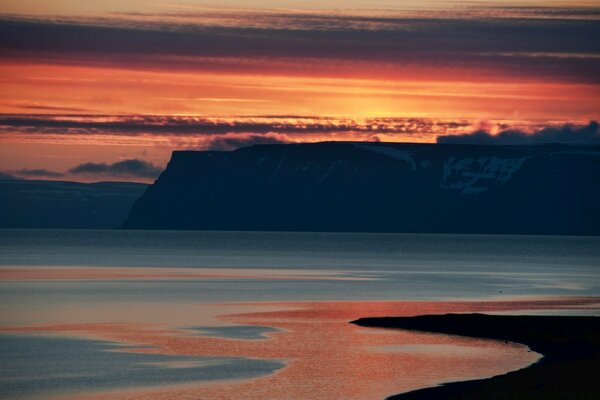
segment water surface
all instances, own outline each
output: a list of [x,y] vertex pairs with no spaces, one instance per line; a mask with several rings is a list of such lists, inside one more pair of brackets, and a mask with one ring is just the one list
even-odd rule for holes
[[243,392],[246,398],[380,399],[395,393],[451,381],[486,377],[523,367],[539,358],[523,346],[486,340],[357,327],[347,322],[360,317],[455,312],[532,313],[599,315],[600,238],[518,236],[219,232],[0,230],[0,369],[7,378],[0,380],[0,392],[11,398],[129,398],[134,399],[191,397],[235,399]]

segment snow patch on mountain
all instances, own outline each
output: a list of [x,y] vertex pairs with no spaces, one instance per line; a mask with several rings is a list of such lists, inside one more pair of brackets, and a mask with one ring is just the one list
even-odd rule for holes
[[501,185],[507,182],[521,167],[528,157],[503,159],[495,157],[489,157],[456,159],[455,157],[450,157],[444,161],[443,168],[443,174],[441,188],[447,190],[457,190],[464,194],[475,194],[484,192],[495,186]]

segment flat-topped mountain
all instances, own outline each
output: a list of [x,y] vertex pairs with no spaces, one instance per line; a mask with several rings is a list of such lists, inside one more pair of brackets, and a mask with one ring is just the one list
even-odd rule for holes
[[511,146],[475,146],[471,145],[325,142],[311,144],[259,145],[228,152],[202,151],[174,152],[166,169],[159,178],[135,203],[122,228],[137,229],[258,230],[304,231],[411,232],[548,234],[600,234],[600,146],[558,145]]
[[0,180],[0,228],[67,228],[90,229],[114,229],[119,227],[136,199],[140,197],[146,188],[146,184],[123,182],[110,182],[88,183],[30,180]]

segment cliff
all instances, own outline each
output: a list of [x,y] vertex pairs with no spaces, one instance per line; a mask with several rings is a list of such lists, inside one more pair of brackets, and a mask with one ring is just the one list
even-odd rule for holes
[[550,145],[522,146],[478,146],[464,145],[325,142],[312,144],[259,145],[230,152],[198,151],[174,152],[166,169],[159,178],[135,203],[122,228],[135,229],[262,230],[305,231],[409,232],[542,234],[600,234],[600,146]]

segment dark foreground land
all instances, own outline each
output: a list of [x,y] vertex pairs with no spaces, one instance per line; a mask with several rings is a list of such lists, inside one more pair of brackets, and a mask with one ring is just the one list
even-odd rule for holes
[[459,382],[397,395],[389,398],[399,400],[448,399],[549,399],[600,399],[600,317],[508,316],[497,316],[477,314],[448,314],[411,317],[365,318],[351,322],[360,326],[414,330],[510,341],[525,344],[532,350],[545,356],[538,362],[523,369],[487,379]]

